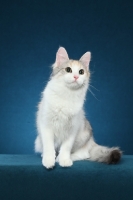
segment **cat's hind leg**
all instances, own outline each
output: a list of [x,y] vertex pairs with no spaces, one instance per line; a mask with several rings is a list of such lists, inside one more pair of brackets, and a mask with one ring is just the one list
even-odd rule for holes
[[72,161],[85,160],[90,158],[90,154],[89,153],[87,144],[85,145],[84,146],[73,153],[72,152],[71,157]]
[[43,148],[41,140],[39,134],[36,138],[35,143],[35,152],[38,153],[42,153],[43,152]]

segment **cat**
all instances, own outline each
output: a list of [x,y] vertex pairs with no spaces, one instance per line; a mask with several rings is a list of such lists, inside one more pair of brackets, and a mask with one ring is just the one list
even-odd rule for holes
[[86,119],[83,107],[90,79],[90,74],[89,65],[91,58],[91,53],[87,52],[81,57],[79,61],[75,60],[69,59],[67,52],[64,47],[60,47],[56,54],[56,58],[55,62],[52,66],[52,73],[50,79],[42,93],[42,98],[38,106],[37,116],[36,120],[38,133],[35,142],[35,152],[41,153],[42,157],[42,163],[47,169],[54,168],[55,162],[59,162],[59,166],[66,167],[72,166],[73,161],[88,159],[88,160],[102,162],[110,164],[116,164],[120,159],[122,154],[121,150],[117,147],[108,148],[97,144],[94,140],[91,126],[88,120]]

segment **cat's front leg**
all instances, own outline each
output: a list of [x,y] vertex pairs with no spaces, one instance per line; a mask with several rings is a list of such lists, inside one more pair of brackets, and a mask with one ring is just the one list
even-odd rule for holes
[[72,147],[75,139],[75,135],[74,134],[70,136],[68,136],[70,137],[66,139],[62,144],[60,148],[60,150],[57,160],[58,163],[59,161],[59,165],[63,167],[68,167],[72,165],[73,163],[70,156]]
[[42,162],[43,166],[45,166],[47,169],[52,168],[54,167],[55,163],[55,156],[54,141],[54,135],[51,129],[49,128],[44,128],[43,134],[41,135],[43,146]]

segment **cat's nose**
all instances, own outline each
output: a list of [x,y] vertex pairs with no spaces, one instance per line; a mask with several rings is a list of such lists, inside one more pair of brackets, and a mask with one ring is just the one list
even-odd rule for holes
[[76,80],[80,77],[75,75],[74,77],[75,79]]

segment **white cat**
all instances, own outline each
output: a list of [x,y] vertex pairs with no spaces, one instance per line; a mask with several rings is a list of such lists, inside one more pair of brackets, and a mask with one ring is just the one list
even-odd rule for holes
[[[42,164],[47,168],[53,168],[55,164],[55,160],[63,167],[67,167],[72,165],[73,161],[87,159],[100,162],[111,163],[117,163],[120,159],[121,155],[121,151],[118,147],[112,148],[101,146],[95,143],[92,132],[92,129],[88,120],[86,119],[83,108],[85,97],[88,87],[90,78],[89,65],[91,57],[91,53],[87,52],[81,57],[79,61],[74,60],[70,60],[66,51],[63,47],[60,47],[56,54],[56,60],[52,67],[53,67],[53,71],[49,81],[42,94],[42,98],[40,103],[39,103],[37,115],[37,125],[38,133],[37,137],[35,141],[35,152],[38,152],[42,154]],[[56,157],[57,153],[59,155]]]

